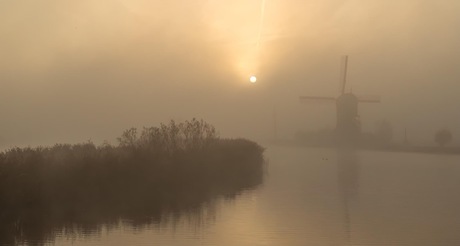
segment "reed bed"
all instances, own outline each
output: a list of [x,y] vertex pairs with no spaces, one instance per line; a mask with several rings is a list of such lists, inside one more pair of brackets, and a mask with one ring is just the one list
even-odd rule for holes
[[50,236],[59,228],[75,228],[75,225],[97,226],[103,224],[117,223],[120,219],[132,221],[133,224],[158,223],[165,214],[179,214],[185,211],[199,209],[200,205],[220,196],[233,197],[243,190],[253,188],[262,183],[264,162],[263,153],[264,149],[256,143],[245,139],[225,139],[218,137],[215,128],[202,120],[193,120],[179,123],[173,121],[156,127],[144,128],[139,132],[135,127],[124,131],[118,139],[118,145],[104,144],[97,146],[91,142],[79,144],[57,144],[51,147],[13,148],[0,153],[0,244],[5,243],[16,244],[25,240],[38,241]]

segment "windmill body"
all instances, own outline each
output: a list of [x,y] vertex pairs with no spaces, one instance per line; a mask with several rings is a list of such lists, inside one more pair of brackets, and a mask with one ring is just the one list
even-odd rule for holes
[[345,62],[343,78],[340,89],[341,87],[340,95],[337,97],[305,96],[300,97],[301,102],[328,102],[335,101],[337,114],[336,113],[337,118],[335,131],[338,142],[345,143],[349,143],[356,142],[359,138],[361,131],[361,124],[358,111],[358,103],[379,103],[380,99],[376,97],[359,97],[351,92],[345,94],[348,59],[345,55]]
[[350,93],[345,93],[338,97],[336,101],[337,116],[336,131],[337,136],[341,139],[351,140],[355,140],[356,137],[360,135],[361,129],[361,124],[359,119],[358,110],[358,106],[359,100],[354,94]]

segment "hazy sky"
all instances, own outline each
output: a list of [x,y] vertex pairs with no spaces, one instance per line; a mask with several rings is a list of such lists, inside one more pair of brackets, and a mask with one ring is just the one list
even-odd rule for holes
[[[338,95],[341,55],[349,55],[349,89],[359,95],[380,95],[382,104],[362,105],[360,112],[364,130],[372,131],[377,120],[386,119],[393,123],[396,139],[400,139],[405,126],[412,141],[432,143],[435,130],[446,127],[454,131],[454,139],[460,140],[460,115],[458,95],[460,91],[460,1],[400,0],[266,0],[263,25],[261,21],[262,0],[97,0],[40,0],[0,0],[0,80],[2,84],[0,134],[1,146],[71,142],[114,140],[125,128],[156,125],[170,119],[183,120],[195,117],[204,119],[215,125],[223,136],[240,136],[259,139],[270,138],[273,133],[273,112],[275,107],[281,137],[292,137],[296,132],[335,126],[335,106],[331,104],[299,104],[298,95],[334,96]],[[248,79],[253,72],[260,78],[256,84],[249,84]],[[258,47],[259,31],[261,39]]]

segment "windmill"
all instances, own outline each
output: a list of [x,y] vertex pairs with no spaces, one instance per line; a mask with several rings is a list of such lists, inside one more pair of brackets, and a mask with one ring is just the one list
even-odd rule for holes
[[335,102],[336,104],[337,117],[336,128],[336,135],[338,139],[348,142],[355,140],[358,138],[361,131],[361,125],[358,112],[358,103],[380,103],[380,99],[377,97],[369,97],[357,96],[351,92],[345,92],[347,79],[348,61],[348,56],[344,56],[344,64],[343,77],[340,83],[340,88],[339,97],[307,96],[300,96],[300,101],[304,103],[313,102]]

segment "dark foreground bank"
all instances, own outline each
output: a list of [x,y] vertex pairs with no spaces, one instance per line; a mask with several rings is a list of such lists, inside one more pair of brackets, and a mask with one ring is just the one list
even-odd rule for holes
[[106,144],[99,146],[89,143],[72,145],[60,144],[50,147],[24,148],[13,148],[0,154],[0,244],[17,244],[26,241],[31,244],[51,240],[57,231],[73,232],[110,224],[115,224],[122,220],[137,225],[160,223],[164,216],[178,215],[188,211],[198,210],[201,204],[210,202],[215,198],[221,196],[231,198],[243,190],[253,188],[262,183],[264,161],[262,147],[252,141],[241,139],[222,139],[217,136],[214,127],[204,122],[193,119],[179,124],[172,121],[159,127],[145,128],[138,135],[136,129],[129,129],[123,133],[117,146]]

